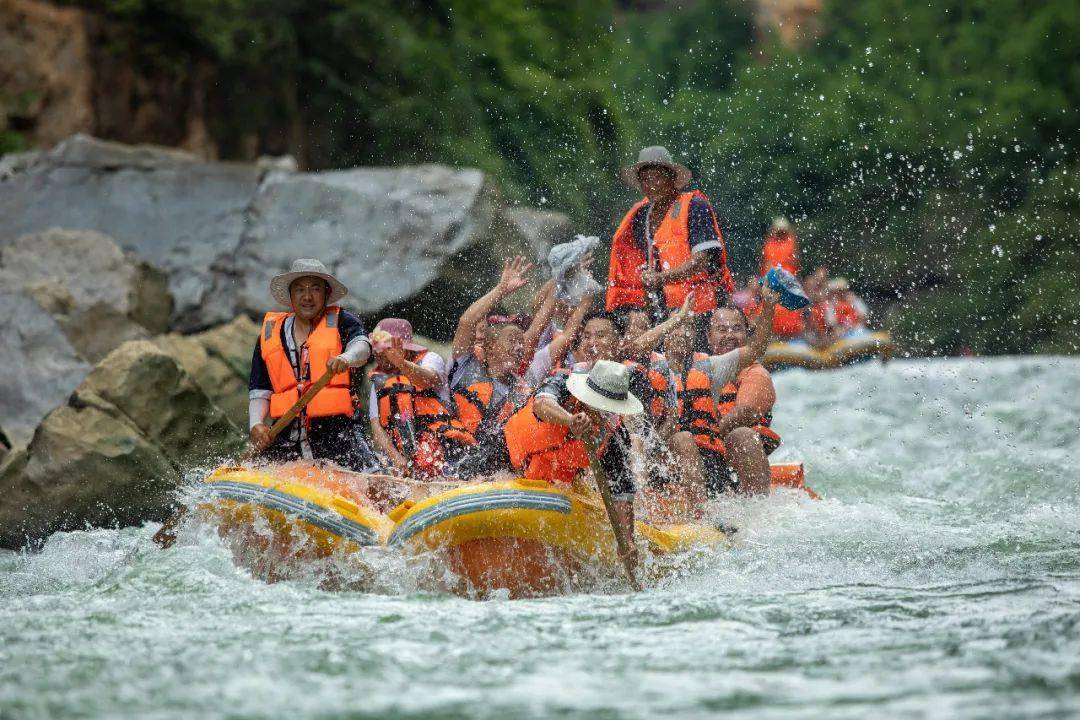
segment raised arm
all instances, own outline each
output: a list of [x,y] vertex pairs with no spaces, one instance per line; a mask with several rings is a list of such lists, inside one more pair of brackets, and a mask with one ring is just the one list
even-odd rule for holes
[[689,292],[681,307],[667,319],[642,334],[628,344],[624,349],[624,357],[628,359],[636,359],[654,350],[666,336],[680,324],[686,321],[690,316],[690,312],[694,299],[694,292]]
[[551,367],[559,367],[575,343],[580,332],[585,318],[591,310],[594,300],[594,295],[585,296],[569,317],[562,335],[557,338],[548,346],[551,359]]
[[779,299],[779,294],[766,286],[762,286],[760,296],[762,304],[761,311],[755,319],[750,340],[747,345],[740,349],[737,372],[761,360],[764,356],[771,338],[775,306]]
[[535,351],[544,330],[551,321],[556,304],[555,297],[555,282],[553,279],[546,282],[537,295],[543,298],[530,323],[524,334],[525,356],[530,358]]
[[531,264],[526,262],[522,255],[506,262],[497,285],[467,308],[459,320],[455,333],[452,346],[452,358],[462,357],[471,351],[475,337],[476,324],[487,317],[500,301],[525,285],[527,272],[531,269]]

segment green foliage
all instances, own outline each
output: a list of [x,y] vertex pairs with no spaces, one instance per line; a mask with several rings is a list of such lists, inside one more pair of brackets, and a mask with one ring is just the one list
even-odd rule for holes
[[913,351],[950,352],[966,346],[981,352],[1077,351],[1077,315],[1067,287],[1077,279],[1075,156],[1080,94],[1080,6],[1070,0],[950,0],[928,3],[888,0],[826,3],[823,37],[804,49],[788,49],[753,26],[750,0],[696,2],[657,11],[616,10],[610,1],[543,0],[83,0],[125,28],[115,51],[133,54],[143,65],[181,75],[203,60],[216,67],[211,115],[214,136],[226,155],[239,156],[253,133],[262,152],[299,152],[312,167],[439,161],[479,167],[491,174],[510,200],[563,209],[588,232],[609,232],[634,195],[618,183],[617,170],[644,144],[665,144],[691,168],[720,211],[736,273],[753,271],[765,226],[778,213],[796,221],[808,264],[825,263],[868,295],[900,301],[893,326]]
[[[1063,289],[1070,276],[1075,283],[1077,232],[1068,221],[1070,203],[1075,206],[1076,182],[1063,167],[1075,161],[1074,139],[1080,132],[1074,107],[1080,95],[1079,68],[1080,12],[1074,3],[991,0],[924,4],[879,0],[873,2],[829,4],[824,23],[829,32],[814,46],[797,52],[769,43],[741,55],[733,80],[706,90],[688,81],[658,90],[646,63],[622,71],[627,78],[646,77],[624,92],[651,96],[634,119],[639,127],[652,127],[653,136],[681,153],[725,216],[731,254],[739,270],[752,271],[766,224],[777,213],[796,219],[809,264],[827,263],[836,274],[847,274],[865,293],[901,299],[896,325],[908,347],[921,352],[953,351],[966,346],[981,352],[1016,352],[1029,349],[1078,351],[1076,316]],[[715,76],[724,76],[728,65],[718,60]],[[988,254],[995,245],[1005,249],[1003,257]]]

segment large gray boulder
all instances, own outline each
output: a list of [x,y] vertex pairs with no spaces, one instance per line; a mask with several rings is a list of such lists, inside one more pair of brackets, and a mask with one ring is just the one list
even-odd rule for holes
[[254,165],[203,162],[189,153],[150,146],[131,146],[75,135],[47,152],[23,159],[0,182],[0,245],[6,245],[22,235],[57,227],[99,231],[114,238],[122,247],[166,271],[176,303],[175,319],[182,328],[201,328],[229,320],[235,315],[232,305],[206,296],[217,272],[230,272],[228,260],[234,253],[243,234],[246,211],[257,190],[262,171]]
[[489,232],[494,211],[494,197],[480,170],[453,170],[442,165],[396,168],[372,168],[305,174],[276,174],[266,179],[251,207],[249,225],[234,259],[241,309],[257,315],[268,308],[268,275],[285,270],[298,255],[320,258],[351,290],[343,305],[361,313],[375,313],[387,305],[409,299],[432,282],[449,260]]
[[43,232],[23,235],[0,248],[0,285],[10,288],[21,288],[35,297],[54,317],[84,359],[94,363],[126,340],[143,339],[167,331],[172,310],[172,298],[167,288],[167,276],[161,271],[120,248],[112,239],[98,232],[51,229]]
[[220,459],[241,449],[244,436],[171,356],[147,341],[126,343],[111,353],[90,373],[65,404],[48,414],[25,449],[10,452],[0,468],[0,547],[15,548],[38,541],[58,530],[115,524],[126,525],[164,517],[172,500],[172,493],[186,472],[217,464]]
[[426,331],[441,336],[450,335],[457,314],[497,279],[502,258],[519,253],[535,256],[545,230],[527,237],[520,228],[530,225],[504,218],[498,194],[480,171],[435,165],[297,173],[288,162],[252,164],[206,162],[184,152],[149,146],[128,146],[76,134],[47,152],[3,159],[0,170],[0,247],[14,242],[19,236],[56,227],[97,231],[112,237],[125,249],[166,272],[174,299],[173,328],[182,331],[199,330],[225,322],[243,311],[257,316],[271,307],[267,286],[271,275],[284,271],[297,256],[321,258],[352,290],[344,305],[367,316],[395,313],[440,324]]
[[246,427],[248,420],[248,383],[251,359],[259,325],[246,316],[239,316],[234,321],[194,335],[171,334],[159,336],[153,342],[177,361],[230,420],[239,427]]
[[0,344],[0,406],[3,410],[2,422],[4,433],[16,447],[28,442],[40,421],[55,407],[63,402],[91,369],[68,339],[60,325],[39,302],[26,293],[8,290],[6,284],[0,292],[0,336],[3,340]]

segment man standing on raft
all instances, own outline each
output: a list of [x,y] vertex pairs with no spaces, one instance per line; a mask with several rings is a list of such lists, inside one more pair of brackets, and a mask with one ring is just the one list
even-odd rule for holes
[[623,170],[623,180],[644,192],[645,197],[631,208],[620,224],[613,238],[605,309],[610,312],[624,312],[637,308],[647,310],[658,323],[681,306],[689,293],[693,290],[697,343],[704,350],[709,314],[734,291],[734,283],[727,265],[726,247],[715,213],[707,197],[700,191],[682,192],[693,176],[687,168],[674,162],[666,148],[655,146],[641,150],[637,163]]

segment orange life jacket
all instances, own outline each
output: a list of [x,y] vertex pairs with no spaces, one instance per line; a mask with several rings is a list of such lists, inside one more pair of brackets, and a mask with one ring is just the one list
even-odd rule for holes
[[485,420],[503,425],[515,409],[512,397],[513,392],[508,393],[498,410],[491,407],[494,390],[494,382],[483,369],[477,366],[475,370],[463,376],[452,391],[457,413],[457,418],[474,437]]
[[[417,461],[418,449],[427,436],[434,436],[443,444],[470,445],[475,444],[475,439],[462,423],[453,417],[440,399],[437,391],[432,388],[417,388],[404,374],[394,375],[375,369],[370,375],[378,406],[379,425],[385,430],[397,449],[410,460]],[[419,362],[427,351],[423,351],[410,358],[413,362]]]
[[568,427],[545,422],[538,419],[533,411],[535,397],[529,399],[525,406],[512,415],[507,422],[504,431],[511,465],[528,478],[567,483],[572,481],[578,472],[589,466],[588,455],[583,442],[572,437]]
[[[759,418],[759,421],[751,428],[760,435],[767,455],[781,445],[781,437],[770,427],[773,413],[769,412]],[[718,401],[716,405],[716,415],[718,419],[731,412],[735,408],[738,389],[737,381],[725,385],[718,394]]]
[[[269,312],[264,317],[260,339],[260,351],[269,375],[273,391],[270,401],[269,418],[280,418],[295,404],[306,387],[300,387],[281,336],[282,325],[292,313],[282,312]],[[340,307],[330,306],[305,341],[308,349],[310,383],[326,373],[328,361],[343,352],[338,326]],[[348,371],[333,376],[328,385],[318,392],[304,410],[309,418],[353,415],[355,409],[350,390],[350,377]]]
[[[512,466],[527,478],[566,483],[572,482],[577,473],[589,467],[589,459],[584,443],[572,436],[568,427],[540,421],[533,412],[535,394],[524,406],[513,414],[506,423],[504,430],[508,454]],[[598,448],[598,454],[602,455],[606,446],[607,439]],[[570,375],[568,370],[558,370],[559,374]]]
[[690,432],[699,448],[724,453],[725,449],[716,424],[718,417],[711,389],[711,377],[708,373],[706,365],[708,356],[703,353],[694,353],[691,364],[683,374],[675,373],[675,385],[678,403],[679,430]]
[[797,276],[799,272],[798,245],[795,235],[789,232],[781,232],[767,237],[764,241],[760,274],[763,275],[777,265]]
[[829,330],[837,328],[849,328],[856,327],[865,322],[865,318],[850,301],[843,299],[832,301],[826,300],[815,304],[810,311],[810,320],[817,331],[823,334]]
[[[641,280],[641,268],[649,263],[646,254],[634,240],[632,226],[635,215],[649,200],[643,199],[632,208],[623,219],[613,238],[606,298],[606,310],[610,311],[623,306],[644,307],[646,303],[646,291]],[[691,199],[698,198],[708,202],[708,198],[700,191],[682,192],[672,205],[653,237],[654,249],[658,254],[660,269],[664,271],[679,267],[691,259],[692,253],[689,241],[689,220]],[[734,292],[734,283],[727,265],[726,247],[714,214],[713,223],[720,246],[720,268],[717,273],[701,272],[681,281],[665,285],[663,289],[667,306],[671,309],[680,307],[690,290],[695,292],[694,311],[707,312],[717,308],[717,288],[729,293]]]
[[802,310],[790,310],[777,304],[774,311],[773,324],[773,335],[781,339],[788,339],[802,336],[805,329],[805,324]]
[[648,367],[631,359],[622,363],[633,372],[643,373],[647,377],[649,389],[646,397],[638,398],[654,420],[662,420],[667,414],[667,405],[666,400],[670,387],[669,376],[663,371],[662,356],[655,351],[650,354],[650,361]]

